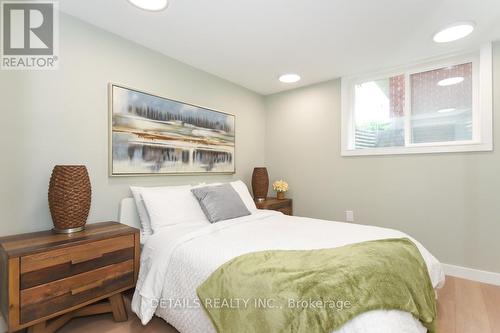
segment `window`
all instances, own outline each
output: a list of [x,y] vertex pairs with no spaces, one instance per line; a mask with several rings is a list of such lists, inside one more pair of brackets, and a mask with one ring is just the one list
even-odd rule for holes
[[354,86],[354,106],[355,134],[354,141],[356,149],[360,149],[378,147],[399,147],[404,146],[404,116],[405,94],[405,75],[398,75],[389,78],[363,82]]
[[369,76],[342,78],[342,156],[359,155],[425,153],[492,150],[492,85],[491,44],[487,44],[478,54],[456,57]]

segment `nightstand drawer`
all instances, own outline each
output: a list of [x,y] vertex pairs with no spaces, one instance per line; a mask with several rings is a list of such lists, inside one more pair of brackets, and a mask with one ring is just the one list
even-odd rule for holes
[[283,199],[271,198],[267,198],[266,200],[262,201],[257,201],[255,202],[256,206],[258,209],[262,209],[273,210],[281,212],[287,215],[293,215],[293,204],[292,199],[287,198]]
[[289,207],[290,203],[286,200],[275,200],[266,207],[267,209],[276,210]]
[[102,267],[126,261],[134,258],[134,235],[128,235],[115,238],[98,241],[91,244],[80,245],[62,249],[21,257],[20,264],[20,289],[26,289],[86,272]]
[[131,285],[134,283],[134,260],[127,260],[127,261],[111,265],[80,274],[20,291],[20,320],[21,324],[30,322],[37,319],[42,318],[87,301],[102,296]]

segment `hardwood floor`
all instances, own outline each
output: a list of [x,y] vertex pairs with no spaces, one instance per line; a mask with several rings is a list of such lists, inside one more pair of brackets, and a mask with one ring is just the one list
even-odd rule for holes
[[438,293],[438,333],[496,333],[500,332],[500,287],[452,277],[447,277],[446,284]]
[[[451,277],[447,277],[445,287],[439,291],[438,308],[438,333],[500,333],[500,287]],[[146,326],[142,326],[138,319],[130,310],[130,295],[127,296],[126,302],[130,320],[122,323],[114,323],[111,314],[101,315],[76,319],[62,328],[58,333],[76,333],[99,332],[124,333],[179,333],[175,329],[161,319],[156,317]]]

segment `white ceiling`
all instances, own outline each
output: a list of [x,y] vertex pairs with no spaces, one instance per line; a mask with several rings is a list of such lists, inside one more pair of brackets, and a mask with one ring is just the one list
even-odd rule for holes
[[[476,47],[486,41],[500,39],[500,0],[245,0],[171,0],[168,9],[162,12],[146,12],[130,5],[127,0],[61,0],[60,5],[62,11],[200,69],[228,80],[262,94],[269,94],[342,76],[410,63],[418,60]],[[437,44],[432,41],[432,35],[441,28],[455,21],[476,21],[476,29],[472,35],[463,40],[447,44]],[[302,80],[294,84],[283,84],[276,79],[279,75],[287,72],[296,72],[302,76]]]

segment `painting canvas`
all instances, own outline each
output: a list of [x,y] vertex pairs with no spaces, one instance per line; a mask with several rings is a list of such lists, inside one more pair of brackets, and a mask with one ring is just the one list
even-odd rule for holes
[[235,116],[205,108],[184,103],[116,85],[110,85],[111,141],[110,167],[111,175],[218,173],[235,173]]

